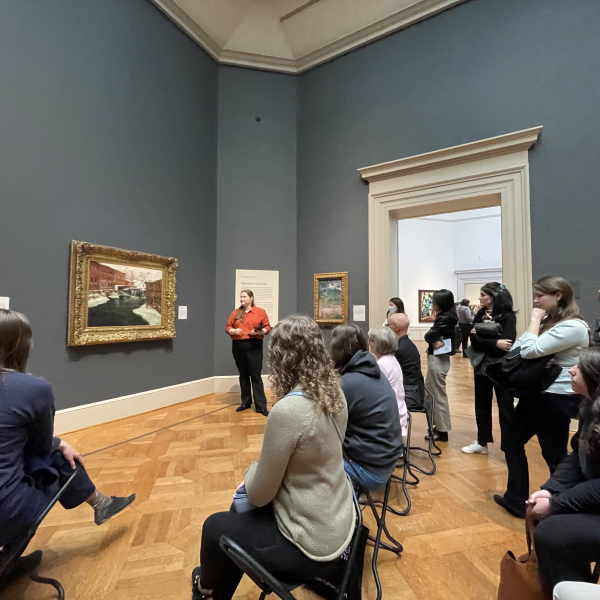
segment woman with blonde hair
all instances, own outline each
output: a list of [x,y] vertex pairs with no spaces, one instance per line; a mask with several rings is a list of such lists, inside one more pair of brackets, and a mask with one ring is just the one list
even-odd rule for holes
[[556,380],[544,392],[521,394],[502,439],[508,470],[507,491],[502,495],[495,495],[493,500],[514,516],[524,518],[526,510],[526,501],[529,496],[529,475],[525,445],[536,434],[551,475],[567,454],[570,420],[576,416],[583,397],[573,390],[569,370],[577,364],[581,350],[589,346],[590,336],[588,327],[582,318],[571,287],[563,277],[543,277],[534,284],[534,307],[528,329],[514,344],[512,348],[520,348],[521,357],[526,360],[552,356],[555,364],[562,368]]
[[243,573],[220,548],[219,541],[223,534],[234,540],[265,567],[287,583],[308,584],[317,580],[335,581],[343,573],[344,561],[342,557],[353,535],[355,518],[351,486],[345,474],[341,442],[336,426],[344,436],[348,416],[345,400],[334,365],[327,351],[318,325],[309,317],[293,315],[279,322],[273,330],[269,354],[272,388],[277,400],[268,417],[259,461],[251,464],[237,493],[245,493],[254,509],[236,513],[235,502],[230,511],[212,514],[203,524],[199,567],[193,570],[193,598],[228,600],[233,596]]

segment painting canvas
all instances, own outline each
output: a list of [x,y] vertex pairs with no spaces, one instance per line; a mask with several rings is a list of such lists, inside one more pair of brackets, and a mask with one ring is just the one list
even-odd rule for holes
[[433,322],[435,319],[435,315],[433,309],[433,295],[438,290],[419,290],[419,322],[425,323],[429,322]]
[[175,304],[175,272],[177,265],[176,259],[172,258],[73,241],[72,245],[68,345],[82,345],[171,338],[175,336],[174,318]]
[[314,318],[317,323],[326,326],[333,326],[337,324],[348,322],[348,276],[346,272],[334,273],[316,274],[314,277]]

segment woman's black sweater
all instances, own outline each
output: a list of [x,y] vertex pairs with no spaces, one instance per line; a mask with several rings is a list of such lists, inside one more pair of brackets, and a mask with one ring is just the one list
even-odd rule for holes
[[[474,333],[470,334],[471,343],[475,351],[479,352],[483,352],[492,357],[501,357],[508,353],[497,347],[497,343],[498,339],[506,339],[510,340],[514,343],[516,339],[516,315],[514,310],[506,313],[499,315],[493,317],[493,321],[500,324],[502,330],[501,337],[496,339],[492,338],[483,338]],[[473,321],[473,329],[477,323],[482,323],[486,310],[485,308],[481,308],[478,312]]]
[[456,344],[456,326],[458,322],[458,316],[455,309],[452,309],[437,315],[433,324],[429,331],[424,336],[425,341],[429,344],[427,354],[433,354],[433,344],[438,341],[451,340],[451,351],[443,355],[448,356],[456,354],[455,348]]

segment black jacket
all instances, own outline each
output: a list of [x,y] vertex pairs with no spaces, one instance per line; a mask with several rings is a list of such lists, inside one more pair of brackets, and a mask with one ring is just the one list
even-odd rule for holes
[[588,452],[584,459],[581,446],[592,434],[590,424],[593,418],[591,401],[587,399],[583,401],[580,411],[578,432],[572,438],[571,445],[573,452],[566,457],[558,466],[551,478],[540,487],[552,493],[550,502],[551,514],[578,513],[587,513],[600,514],[600,477],[588,478],[584,473],[581,462],[585,460],[588,464],[588,474],[590,469],[600,476],[600,457],[597,452]]
[[[470,334],[471,343],[475,351],[479,352],[483,352],[493,357],[501,357],[508,353],[496,346],[498,339],[508,339],[514,342],[517,336],[516,327],[516,315],[514,311],[509,312],[494,317],[494,322],[499,323],[502,329],[501,337],[496,339],[490,338],[483,338],[474,333]],[[477,323],[482,323],[485,312],[485,308],[481,308],[478,312],[473,321],[473,329]]]
[[444,354],[448,356],[456,354],[455,348],[456,344],[456,328],[458,321],[458,316],[454,308],[450,310],[439,314],[435,318],[434,324],[424,337],[425,341],[429,344],[427,354],[433,354],[433,342],[451,339],[451,351]]
[[397,401],[394,391],[387,379],[381,372],[374,357],[368,352],[362,350],[357,352],[347,365],[341,371],[341,384],[346,398],[348,410],[348,420],[344,443],[344,451],[347,457],[379,476],[386,477],[392,473],[403,450],[402,434]]

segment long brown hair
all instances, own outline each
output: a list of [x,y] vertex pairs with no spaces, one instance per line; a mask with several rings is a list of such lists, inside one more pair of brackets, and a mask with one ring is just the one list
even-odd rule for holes
[[[240,320],[238,321],[244,322],[245,318],[245,310],[244,308],[241,304],[240,306],[237,310],[235,320]],[[241,290],[240,294],[245,293],[252,299],[251,302],[251,307],[255,307],[254,299],[254,295],[252,291],[247,289],[245,290]]]
[[0,312],[0,374],[5,371],[10,371],[25,372],[32,344],[32,331],[31,326],[26,316],[16,311],[2,309]]
[[561,321],[572,319],[578,319],[583,321],[579,308],[574,298],[573,291],[568,281],[561,277],[547,276],[540,279],[533,284],[533,290],[542,294],[553,295],[560,293],[561,297],[558,301],[558,307],[555,315],[547,314],[542,321],[540,329],[540,335]]
[[583,379],[588,390],[589,398],[593,401],[600,399],[600,348],[596,347],[582,349],[579,354],[578,365]]
[[332,360],[327,351],[320,329],[314,320],[302,315],[291,315],[279,322],[274,328],[272,332],[268,363],[271,369],[270,379],[273,391],[279,400],[299,385],[310,395],[326,414],[337,414],[343,407],[339,378]]

